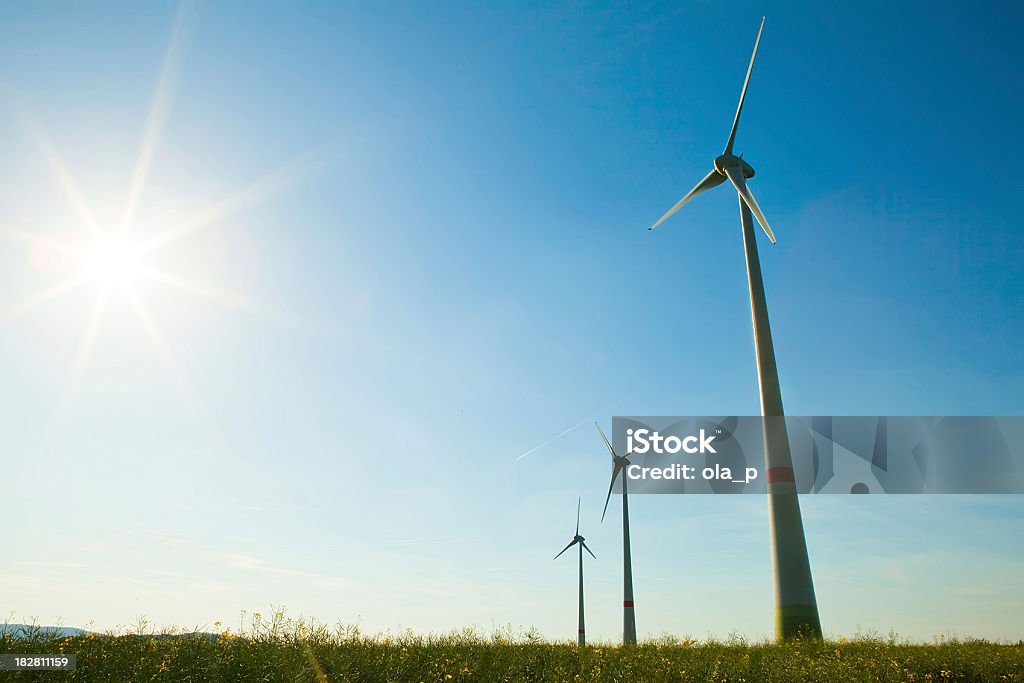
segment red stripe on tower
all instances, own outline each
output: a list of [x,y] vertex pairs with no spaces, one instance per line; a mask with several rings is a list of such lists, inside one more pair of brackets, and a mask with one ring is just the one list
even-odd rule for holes
[[634,606],[634,602],[630,600],[624,600],[623,605],[626,608],[633,608]]
[[585,630],[583,629],[579,629],[579,634],[585,634]]
[[770,484],[784,482],[795,482],[794,472],[792,467],[774,467],[767,470],[767,483]]

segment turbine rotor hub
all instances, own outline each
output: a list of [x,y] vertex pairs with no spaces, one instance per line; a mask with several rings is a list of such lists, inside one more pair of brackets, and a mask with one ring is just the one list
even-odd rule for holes
[[742,157],[731,154],[723,154],[716,158],[714,162],[714,167],[717,172],[723,176],[727,175],[725,169],[729,167],[737,167],[741,169],[744,178],[752,178],[755,174],[754,170],[750,164],[745,161]]

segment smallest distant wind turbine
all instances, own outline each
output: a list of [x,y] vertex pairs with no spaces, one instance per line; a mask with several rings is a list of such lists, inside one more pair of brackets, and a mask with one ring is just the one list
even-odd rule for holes
[[579,534],[580,510],[581,499],[578,499],[577,518],[576,532],[571,542],[559,553],[552,559],[556,559],[574,545],[579,545],[579,614],[578,637],[578,646],[584,646],[585,644],[584,590],[583,573],[583,550],[586,550],[595,560],[596,557],[585,543],[585,539]]

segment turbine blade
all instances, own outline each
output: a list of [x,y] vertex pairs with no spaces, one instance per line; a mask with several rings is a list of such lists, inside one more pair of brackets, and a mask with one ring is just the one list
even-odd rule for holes
[[581,542],[582,548],[586,550],[595,560],[597,559],[595,555],[592,552],[586,544],[585,542]]
[[580,513],[581,498],[581,496],[578,500],[577,520],[576,529],[576,534],[578,537],[579,533]]
[[648,230],[653,230],[679,210],[694,197],[703,192],[717,186],[725,181],[725,177],[718,173],[716,170],[712,169],[696,186],[681,199],[653,225]]
[[776,239],[764,215],[746,184],[741,169],[737,166],[730,166],[725,169],[728,176],[737,190],[744,202],[748,207],[772,243],[776,243]]
[[759,29],[741,93],[741,95],[728,141],[723,154],[732,154],[733,147],[738,125],[746,94],[761,35],[764,24],[764,18],[763,18]]
[[603,441],[612,457],[615,458],[617,454],[599,424],[595,420],[595,425],[597,428],[603,440]]
[[618,474],[622,467],[617,464],[613,470],[613,472],[609,488],[601,520],[603,524],[610,499],[613,489],[616,478]]
[[574,545],[578,542],[574,539],[560,552],[552,559],[556,559],[563,554],[563,553]]

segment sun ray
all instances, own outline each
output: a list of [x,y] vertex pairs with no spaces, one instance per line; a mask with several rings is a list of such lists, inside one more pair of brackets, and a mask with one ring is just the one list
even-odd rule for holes
[[0,236],[8,241],[28,246],[30,246],[40,238],[27,231],[14,228],[1,227],[0,230]]
[[54,237],[43,235],[38,235],[28,231],[15,228],[0,227],[0,237],[10,242],[21,244],[25,246],[31,247],[40,243],[45,243],[47,247],[57,250],[65,254],[76,256],[80,254],[80,250],[74,246]]
[[229,308],[239,310],[279,322],[288,322],[291,317],[282,311],[273,307],[253,301],[242,295],[223,289],[189,280],[163,270],[147,267],[142,274],[150,279],[185,292],[210,300]]
[[89,230],[91,236],[95,239],[102,235],[99,226],[68,166],[55,147],[42,125],[23,108],[19,113],[24,126],[35,141],[61,189],[73,207],[82,224]]
[[259,202],[274,193],[282,190],[294,182],[316,162],[322,160],[327,145],[307,152],[295,158],[240,190],[213,204],[196,212],[194,216],[180,225],[145,243],[144,248],[148,251],[178,240],[195,232],[221,223],[225,218]]
[[5,310],[0,312],[0,323],[5,323],[35,307],[76,289],[86,283],[88,279],[80,275],[65,280],[31,295],[22,301],[14,304]]
[[97,337],[100,324],[105,311],[110,292],[109,289],[104,289],[97,296],[78,350],[72,372],[63,400],[66,409],[72,408],[75,404],[90,361]]
[[179,371],[164,337],[145,304],[134,289],[128,287],[123,290],[135,309],[144,328],[152,343],[160,361],[164,366],[171,380],[186,398],[191,398],[192,394],[183,376]]
[[143,140],[132,177],[121,223],[121,230],[125,231],[131,228],[149,173],[153,157],[159,145],[168,113],[172,104],[181,64],[186,23],[191,6],[186,0],[182,0],[178,5],[175,20],[167,46],[159,79],[144,131]]
[[135,309],[143,329],[151,341],[159,359],[172,384],[178,393],[178,397],[189,407],[196,407],[197,403],[196,393],[184,374],[180,371],[169,346],[165,340],[164,336],[145,303],[131,287],[124,288],[124,292]]

